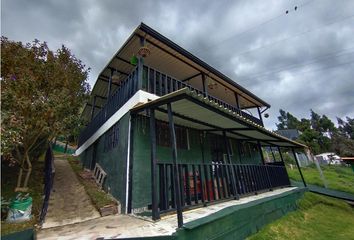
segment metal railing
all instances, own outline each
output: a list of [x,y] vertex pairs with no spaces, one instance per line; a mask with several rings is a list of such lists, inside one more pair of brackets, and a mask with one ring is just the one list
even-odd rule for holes
[[98,130],[112,115],[138,91],[138,68],[136,67],[132,72],[125,80],[121,82],[118,88],[115,93],[110,96],[106,103],[98,113],[80,134],[78,144],[79,147]]
[[43,224],[46,216],[49,202],[50,195],[53,187],[54,177],[55,172],[54,163],[54,158],[52,148],[50,144],[45,154],[45,158],[44,179],[44,196],[43,203],[40,215],[40,224]]
[[[145,65],[143,67],[142,90],[161,96],[174,92],[183,88],[187,88],[197,93],[198,94],[208,98],[208,100],[213,102],[219,106],[234,112],[260,125],[264,126],[261,120],[222,100],[208,94],[186,83],[158,71]],[[131,97],[139,90],[138,83],[138,67],[136,67],[130,75],[125,80],[121,82],[119,87],[114,94],[110,96],[106,103],[81,133],[79,137],[78,146],[80,146],[99,129],[109,117],[110,117]]]
[[259,125],[263,126],[263,121],[255,117],[228,103],[213,96],[209,95],[203,91],[196,88],[186,83],[176,79],[168,75],[147,66],[144,66],[143,71],[143,89],[151,93],[161,96],[165,95],[184,88],[188,88],[188,89],[196,92],[196,93],[208,98],[209,101],[212,101],[217,104],[217,105],[236,113],[250,120]]
[[204,205],[209,203],[227,199],[237,199],[240,197],[270,190],[281,187],[290,186],[288,175],[284,166],[257,165],[241,164],[224,164],[218,163],[202,164],[177,164],[179,171],[180,191],[175,191],[174,176],[175,172],[172,163],[158,163],[158,204],[160,213],[176,210],[176,194],[180,194],[182,208],[187,208],[198,205]]

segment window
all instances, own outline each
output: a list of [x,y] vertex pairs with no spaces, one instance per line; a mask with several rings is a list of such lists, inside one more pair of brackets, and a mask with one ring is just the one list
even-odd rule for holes
[[[163,146],[166,147],[171,147],[171,143],[170,134],[169,124],[165,122],[157,121],[156,124],[156,137],[157,145]],[[187,129],[183,127],[177,126],[175,124],[175,128],[176,138],[177,148],[182,149],[188,149],[188,136]]]
[[118,123],[117,123],[111,127],[105,134],[104,139],[104,152],[107,152],[111,150],[117,146],[118,145],[119,135],[118,136],[119,132]]

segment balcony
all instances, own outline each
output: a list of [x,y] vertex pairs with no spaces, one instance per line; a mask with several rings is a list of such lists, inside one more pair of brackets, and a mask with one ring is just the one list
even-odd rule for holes
[[91,137],[102,125],[140,89],[159,96],[162,96],[184,88],[187,88],[206,98],[210,101],[224,108],[236,113],[257,124],[263,126],[262,120],[257,118],[230,104],[188,84],[172,77],[148,66],[143,65],[142,79],[141,83],[138,78],[139,72],[137,66],[120,84],[120,85],[113,95],[109,97],[106,103],[80,134],[78,144],[79,147]]

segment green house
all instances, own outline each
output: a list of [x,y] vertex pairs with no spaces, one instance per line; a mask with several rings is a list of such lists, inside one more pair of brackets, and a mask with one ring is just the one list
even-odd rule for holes
[[92,90],[91,96],[83,111],[82,116],[88,123],[81,133],[76,153],[80,158],[84,167],[93,171],[102,187],[121,203],[123,213],[150,214],[154,220],[169,212],[177,212],[179,227],[183,224],[183,211],[221,201],[257,194],[279,188],[291,186],[283,161],[265,162],[261,148],[270,147],[281,155],[282,149],[301,149],[305,146],[263,128],[262,114],[270,105],[197,57],[146,25],[141,23],[100,73]]

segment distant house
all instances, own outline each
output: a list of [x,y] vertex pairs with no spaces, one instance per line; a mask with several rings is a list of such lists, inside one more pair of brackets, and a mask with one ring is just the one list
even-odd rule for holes
[[[155,220],[160,218],[160,214],[176,211],[181,214],[182,210],[192,207],[201,207],[210,202],[230,200],[291,185],[282,159],[278,164],[265,163],[262,148],[271,146],[279,150],[284,148],[302,151],[306,146],[263,128],[262,111],[270,107],[270,105],[220,72],[146,25],[142,23],[115,54],[100,73],[92,90],[91,96],[82,113],[82,118],[89,122],[80,135],[76,154],[79,155],[84,167],[93,170],[103,188],[121,202],[122,213],[147,213]],[[255,116],[248,113],[251,108],[259,114]]]
[[351,165],[353,171],[354,173],[354,156],[350,157],[341,157],[342,161],[347,164]]
[[336,165],[341,164],[342,160],[339,156],[332,152],[328,152],[320,154],[319,154],[315,156],[316,160],[321,164]]

